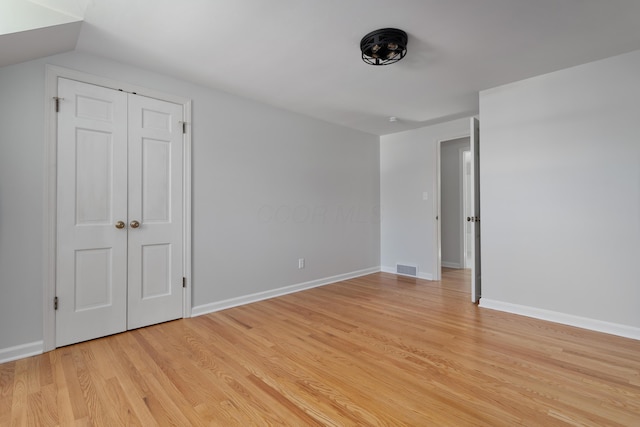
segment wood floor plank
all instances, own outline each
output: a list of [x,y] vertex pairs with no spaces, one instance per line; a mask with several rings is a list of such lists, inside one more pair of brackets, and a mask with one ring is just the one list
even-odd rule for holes
[[88,402],[86,401],[82,392],[81,379],[78,375],[74,361],[74,345],[61,349],[60,360],[61,369],[63,370],[66,388],[65,388],[68,395],[68,400],[70,404],[73,421],[87,419],[89,415]]
[[469,302],[470,277],[467,271],[444,269],[443,280],[436,283],[382,272],[190,319],[183,319],[54,350],[47,354],[0,365],[0,426],[25,425],[126,425],[156,426],[172,425],[254,426],[273,425],[308,426],[390,425],[397,426],[640,426],[640,341],[632,340],[481,308]]
[[[255,408],[256,404],[260,404],[261,399],[255,397],[251,390],[247,388],[243,373],[235,373],[230,370],[224,354],[207,357],[208,362],[215,361],[206,365],[197,366],[189,364],[174,365],[175,357],[164,358],[168,349],[162,346],[155,349],[146,348],[148,352],[154,354],[157,361],[163,366],[163,370],[168,380],[174,383],[185,383],[184,378],[190,379],[188,386],[198,395],[192,399],[197,400],[196,406],[202,408],[204,403],[217,414],[218,418],[235,420],[232,416],[225,412],[227,407],[232,407],[243,414],[242,418],[246,418],[245,413],[261,412],[265,414],[264,419],[274,424],[282,424],[282,420],[264,408]],[[163,335],[157,328],[148,328],[148,334],[155,334],[157,339],[148,339],[148,344],[155,343],[165,343]],[[182,345],[173,349],[176,353],[181,354],[190,361],[191,350]],[[250,423],[251,417],[238,422],[240,425]],[[180,322],[174,322],[169,328],[178,327]]]
[[140,345],[139,330],[135,330],[118,336],[124,344],[121,350],[122,361],[126,364],[131,381],[129,385],[134,389],[155,420],[160,425],[203,425],[198,419],[193,419],[193,424],[189,420],[190,411],[181,411],[181,407],[188,409],[188,404],[183,395],[178,392],[172,384],[167,381],[165,375],[150,354],[146,353]]
[[45,401],[49,403],[48,410],[50,417],[53,421],[52,425],[73,425],[74,417],[65,375],[61,361],[61,357],[65,349],[57,349],[45,355],[50,361],[52,384],[47,384],[44,391]]
[[16,362],[7,362],[9,363],[0,364],[0,426],[10,425],[12,414],[12,407],[14,388],[14,384],[15,368]]
[[112,398],[113,405],[118,405],[122,400],[127,410],[127,415],[131,417],[134,424],[139,421],[143,426],[147,427],[158,426],[157,422],[151,413],[146,403],[144,394],[140,392],[140,383],[139,372],[133,368],[129,360],[118,345],[119,337],[110,338],[99,340],[105,344],[102,354],[112,363],[110,370],[115,375],[107,380],[107,386],[111,395],[117,395]]
[[[271,420],[276,425],[281,425],[287,421],[306,416],[298,412],[290,412],[287,399],[273,400],[274,394],[272,390],[255,380],[252,362],[248,359],[233,357],[242,350],[241,343],[234,338],[232,334],[226,334],[227,339],[215,333],[202,336],[203,340],[208,337],[214,341],[210,343],[212,351],[207,358],[211,367],[211,361],[215,360],[216,369],[213,370],[218,378],[216,382],[222,390],[226,389],[230,399],[236,406],[245,404],[237,400],[243,396],[249,397],[250,405],[244,411],[260,414],[269,414],[266,418]],[[221,331],[225,329],[225,325],[215,323],[221,317],[216,315],[216,320],[210,318],[202,318],[209,330]],[[230,324],[232,330],[237,323]]]

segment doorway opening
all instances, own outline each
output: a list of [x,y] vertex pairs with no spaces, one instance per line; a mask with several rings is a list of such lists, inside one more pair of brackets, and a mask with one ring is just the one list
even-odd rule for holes
[[481,295],[480,230],[479,155],[479,122],[477,118],[471,118],[470,123],[469,134],[438,141],[436,160],[436,178],[435,265],[434,280],[441,280],[444,267],[470,272],[470,293],[472,302],[478,303]]
[[440,223],[441,231],[440,246],[442,267],[457,269],[470,268],[470,261],[468,251],[470,245],[468,236],[470,225],[466,221],[466,217],[472,216],[469,211],[470,204],[468,198],[470,194],[469,188],[470,180],[468,173],[470,173],[470,137],[465,137],[441,142],[440,157],[440,203],[441,219]]

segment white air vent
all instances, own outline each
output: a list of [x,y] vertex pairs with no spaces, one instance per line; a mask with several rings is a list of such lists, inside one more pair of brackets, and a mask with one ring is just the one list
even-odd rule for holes
[[417,273],[418,269],[417,266],[402,264],[396,264],[396,273],[398,274],[410,276],[415,277],[417,277]]

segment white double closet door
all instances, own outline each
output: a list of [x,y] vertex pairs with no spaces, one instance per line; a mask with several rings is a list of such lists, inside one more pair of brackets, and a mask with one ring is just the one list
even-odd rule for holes
[[62,346],[182,317],[183,307],[183,136],[182,128],[183,109],[181,105],[71,80],[58,78],[58,96],[61,100],[58,114],[57,147],[57,202],[56,293],[58,304],[56,315],[56,346]]

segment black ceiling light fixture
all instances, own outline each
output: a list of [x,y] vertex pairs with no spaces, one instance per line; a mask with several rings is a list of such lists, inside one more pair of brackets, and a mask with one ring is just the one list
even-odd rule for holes
[[406,33],[401,30],[393,28],[386,28],[373,31],[363,37],[360,44],[362,54],[362,58],[365,63],[373,65],[388,65],[399,61],[406,55],[407,49],[407,42],[408,38]]

